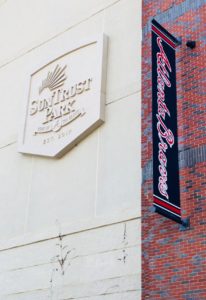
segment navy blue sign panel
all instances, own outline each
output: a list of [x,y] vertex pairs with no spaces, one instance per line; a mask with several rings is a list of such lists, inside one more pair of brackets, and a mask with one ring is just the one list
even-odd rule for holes
[[152,123],[153,129],[153,201],[156,212],[161,214],[182,224],[181,218],[180,195],[178,157],[178,144],[177,139],[178,135],[177,128],[177,107],[176,84],[176,68],[175,49],[179,43],[174,37],[163,28],[163,27],[153,19],[152,24],[152,115],[153,119]]

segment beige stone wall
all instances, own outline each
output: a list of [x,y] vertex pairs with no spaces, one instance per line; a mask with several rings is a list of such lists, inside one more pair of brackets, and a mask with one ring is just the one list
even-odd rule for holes
[[[131,300],[140,298],[140,173],[140,86],[141,0],[67,0],[6,0],[0,2],[0,34],[1,38],[0,57],[0,183],[0,299],[36,300],[45,299],[57,300],[64,299],[118,300],[123,299]],[[60,159],[23,155],[17,152],[18,132],[23,119],[24,101],[28,88],[28,72],[32,65],[43,63],[47,56],[71,41],[80,39],[103,32],[109,37],[107,68],[106,95],[106,122]]]

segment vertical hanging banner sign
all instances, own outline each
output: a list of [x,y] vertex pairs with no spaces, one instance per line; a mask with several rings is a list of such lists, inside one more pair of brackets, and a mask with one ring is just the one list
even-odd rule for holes
[[153,140],[153,203],[155,207],[155,211],[179,223],[182,223],[181,217],[180,196],[179,175],[178,154],[177,131],[177,106],[176,83],[176,68],[175,49],[180,43],[156,21],[152,19],[152,106]]

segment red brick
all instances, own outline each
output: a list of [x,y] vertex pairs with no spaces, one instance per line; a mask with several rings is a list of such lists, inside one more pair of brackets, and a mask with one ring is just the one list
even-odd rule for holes
[[[143,290],[142,299],[155,300],[159,299],[176,300],[206,300],[206,294],[206,203],[206,162],[200,162],[191,167],[180,168],[181,204],[183,211],[183,217],[190,217],[191,226],[189,231],[180,231],[178,224],[152,212],[148,209],[152,206],[152,179],[145,181],[142,190],[142,238],[143,242],[142,251],[143,255],[142,264],[142,284]],[[150,133],[142,137],[142,167],[152,160],[151,127],[151,97],[151,34],[144,31],[149,21],[154,17],[160,18],[169,11],[170,20],[162,25],[177,37],[182,37],[182,45],[178,48],[177,59],[181,59],[177,64],[178,117],[178,124],[179,146],[190,148],[206,145],[206,82],[205,78],[206,66],[206,3],[198,8],[189,7],[187,11],[177,18],[175,14],[179,5],[186,4],[186,0],[157,0],[151,1],[143,0],[143,15],[142,70],[142,108],[142,132],[150,127]],[[197,47],[192,50],[185,46],[187,39],[193,39],[197,41]]]

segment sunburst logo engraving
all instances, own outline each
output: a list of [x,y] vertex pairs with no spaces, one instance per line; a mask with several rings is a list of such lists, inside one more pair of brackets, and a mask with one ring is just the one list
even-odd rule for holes
[[58,65],[57,65],[54,70],[53,72],[48,72],[47,78],[42,81],[42,84],[39,89],[39,94],[41,94],[43,90],[47,88],[51,91],[52,91],[62,86],[67,78],[66,73],[65,75],[65,70],[67,66],[66,65],[62,68]]

